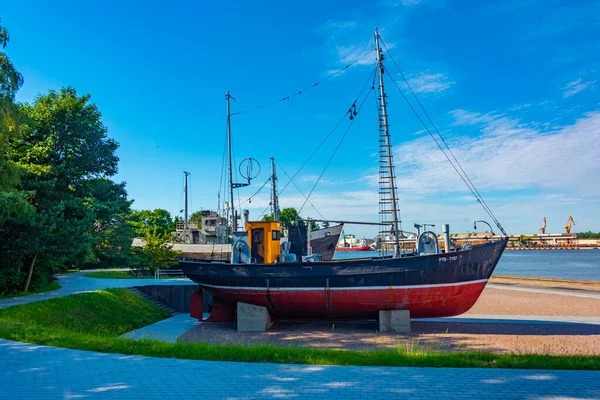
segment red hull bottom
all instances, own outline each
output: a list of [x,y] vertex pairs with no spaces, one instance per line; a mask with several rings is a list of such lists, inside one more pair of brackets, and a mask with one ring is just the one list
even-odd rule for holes
[[221,322],[233,320],[237,302],[243,302],[267,307],[273,319],[283,318],[305,320],[328,319],[377,319],[379,310],[409,309],[413,318],[447,317],[461,314],[469,310],[475,303],[486,285],[486,280],[469,283],[423,286],[378,288],[372,289],[364,288],[333,290],[328,289],[316,290],[293,289],[289,290],[272,289],[268,291],[259,289],[215,288],[206,288],[214,295],[213,312],[207,321]]

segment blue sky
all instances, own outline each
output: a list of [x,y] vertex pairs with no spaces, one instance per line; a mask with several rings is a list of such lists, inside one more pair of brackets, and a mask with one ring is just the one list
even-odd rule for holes
[[[183,169],[192,172],[192,209],[216,209],[225,132],[225,93],[228,89],[237,100],[232,106],[235,112],[286,96],[325,78],[374,46],[371,38],[377,25],[386,44],[460,161],[509,233],[535,232],[547,216],[549,232],[561,232],[570,214],[575,218],[575,231],[600,230],[600,1],[473,1],[395,0],[293,3],[269,1],[223,2],[87,2],[71,1],[49,2],[23,0],[2,5],[0,17],[12,36],[7,52],[26,80],[17,100],[30,102],[37,94],[70,85],[83,94],[90,93],[101,111],[110,136],[119,141],[120,170],[116,180],[125,182],[136,209],[166,208],[176,216],[181,208]],[[274,156],[289,175],[295,172],[348,109],[375,65],[372,53],[344,73],[301,95],[269,107],[232,117],[235,159],[252,157],[260,161],[263,170],[252,186],[238,191],[242,203],[268,179],[269,157]],[[470,231],[474,219],[487,219],[388,78],[390,125],[399,180],[403,226],[409,230],[414,223],[450,223],[452,231]],[[376,156],[378,135],[375,102],[369,98],[310,200],[325,218],[371,221],[377,220]],[[349,121],[344,121],[297,178],[297,185],[307,194],[333,151]],[[291,184],[281,196],[281,206],[300,207],[305,199]],[[246,205],[256,218],[270,202],[266,189]],[[375,229],[357,226],[346,230],[373,237]],[[392,63],[387,60],[388,77],[402,82]],[[318,213],[308,205],[302,215],[316,217]],[[288,181],[280,171],[280,188]]]

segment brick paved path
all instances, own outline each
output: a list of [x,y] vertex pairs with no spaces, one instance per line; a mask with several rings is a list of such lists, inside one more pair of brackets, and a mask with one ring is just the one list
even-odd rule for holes
[[[83,276],[83,274],[92,271],[85,271],[83,272],[59,275],[59,283],[63,288],[54,291],[12,298],[0,299],[0,308],[6,307],[63,296],[89,291],[100,290],[108,288],[117,288],[138,286],[151,285],[155,284],[154,279],[119,279],[97,278],[91,278]],[[181,284],[188,285],[193,284],[193,282],[183,279],[161,279],[161,284]]]
[[[277,399],[281,398],[352,399],[421,398],[425,399],[468,398],[502,399],[515,398],[538,399],[600,399],[600,372],[478,369],[363,367],[335,367],[196,361],[107,354],[25,344],[0,339],[0,399],[152,399],[189,398],[212,399]],[[152,284],[153,280],[98,279],[82,277],[80,273],[60,276],[61,290],[18,298],[0,300],[0,308],[86,291],[114,287]],[[190,284],[182,280],[168,283]]]
[[600,399],[600,372],[481,369],[363,367],[338,367],[220,362],[167,359],[99,353],[31,345],[0,339],[0,399],[161,399],[250,399],[309,398],[334,400],[407,398],[416,399],[478,398],[491,399],[521,398],[526,399]]

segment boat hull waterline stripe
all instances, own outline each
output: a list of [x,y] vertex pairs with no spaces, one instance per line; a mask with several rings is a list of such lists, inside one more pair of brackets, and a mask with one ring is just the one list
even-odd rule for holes
[[354,290],[374,290],[397,289],[417,289],[430,288],[454,286],[458,286],[481,283],[487,283],[489,279],[480,279],[480,280],[452,283],[415,285],[395,286],[374,286],[352,287],[286,287],[282,288],[264,287],[252,287],[230,286],[225,286],[205,284],[201,283],[200,286],[218,289],[238,290],[275,291],[320,291],[325,289],[333,291]]

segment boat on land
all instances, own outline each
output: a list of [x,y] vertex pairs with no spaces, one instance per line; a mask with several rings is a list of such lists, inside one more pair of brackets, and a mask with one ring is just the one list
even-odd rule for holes
[[351,234],[346,234],[337,244],[335,251],[369,251],[373,249],[369,246],[368,246],[365,239],[357,239],[355,235]]
[[[207,321],[234,321],[237,302],[242,302],[266,307],[272,319],[314,320],[319,319],[376,319],[381,310],[409,310],[412,318],[445,317],[462,314],[473,306],[489,280],[507,244],[505,231],[489,210],[489,215],[505,235],[499,239],[476,245],[450,246],[449,226],[444,224],[445,249],[440,249],[436,233],[426,230],[417,234],[415,252],[408,254],[401,251],[400,239],[404,233],[399,220],[397,190],[388,122],[387,103],[384,87],[384,55],[379,34],[375,31],[376,64],[373,73],[373,92],[375,87],[375,77],[379,78],[378,93],[379,143],[380,221],[378,225],[388,227],[387,231],[381,229],[380,233],[393,238],[393,256],[370,257],[355,259],[323,261],[318,254],[310,253],[310,240],[307,239],[308,254],[300,257],[290,251],[291,244],[282,244],[280,238],[280,224],[277,220],[271,221],[246,221],[243,231],[233,230],[232,255],[229,263],[202,262],[183,260],[179,263],[185,275],[213,295],[212,311]],[[351,120],[355,118],[361,106],[355,101],[349,111]],[[201,318],[202,313],[194,310],[202,294],[192,299],[192,314]]]

